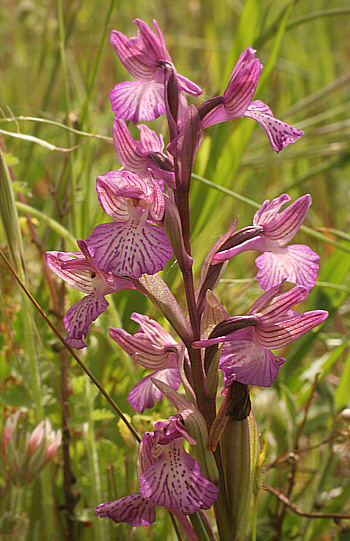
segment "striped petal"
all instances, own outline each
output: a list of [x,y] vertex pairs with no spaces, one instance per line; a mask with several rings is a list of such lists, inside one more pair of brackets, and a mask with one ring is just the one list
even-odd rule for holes
[[311,196],[307,194],[299,198],[281,212],[279,214],[280,207],[290,200],[289,196],[284,194],[270,202],[267,199],[254,216],[253,225],[263,227],[263,235],[266,240],[267,249],[272,249],[276,246],[283,246],[292,241],[299,230],[306,217],[307,211],[311,204]]
[[283,347],[294,341],[326,320],[328,316],[328,312],[321,310],[312,311],[295,315],[291,318],[268,325],[260,325],[253,330],[254,336],[254,342],[264,348],[269,349],[278,349]]
[[[46,252],[46,262],[49,268],[57,275],[71,286],[86,294],[91,294],[93,291],[91,276],[91,272],[88,270],[74,269],[76,270],[66,269],[62,269],[62,264],[79,260],[82,264],[87,263],[84,256],[81,252],[74,252],[68,253],[53,251]],[[90,263],[91,271],[95,270]]]
[[95,510],[95,516],[98,516],[102,518],[107,517],[117,523],[124,522],[136,527],[141,526],[150,526],[155,520],[155,505],[139,493],[136,493],[111,502],[103,503],[97,506]]
[[140,80],[135,81],[128,81],[122,82],[116,85],[110,94],[111,107],[117,118],[122,118],[125,120],[130,120],[135,124],[140,121],[149,121],[157,118],[161,115],[165,113],[164,94],[164,84],[156,82],[147,82]]
[[93,232],[86,240],[92,257],[93,263],[106,272],[110,272],[116,276],[138,279],[145,273],[151,275],[163,270],[167,262],[172,257],[172,249],[164,230],[152,224],[136,222],[130,218],[129,222],[101,224],[96,227]]
[[135,385],[128,395],[127,400],[132,407],[138,412],[142,413],[146,409],[154,408],[155,400],[160,401],[164,395],[152,382],[151,378],[155,377],[169,386],[176,391],[182,382],[179,373],[178,368],[166,368],[166,369],[155,372],[145,377]]
[[133,335],[127,333],[124,329],[118,328],[110,328],[109,333],[112,339],[117,342],[122,349],[137,363],[146,368],[152,370],[160,370],[164,368],[177,367],[177,344],[171,345],[172,346],[165,345],[161,346],[156,343],[152,343],[142,332],[138,332]]
[[111,43],[117,54],[121,62],[132,76],[143,81],[152,81],[157,77],[159,68],[156,65],[156,58],[150,57],[144,49],[142,41],[139,37],[127,38],[125,35],[118,31],[112,30],[110,37]]
[[271,110],[266,104],[259,100],[252,102],[245,112],[243,116],[249,117],[260,123],[265,130],[267,134],[272,147],[277,152],[281,151],[286,146],[297,141],[304,133],[304,132],[293,127],[275,118]]
[[191,514],[195,512],[199,509],[209,509],[217,498],[218,491],[217,487],[203,476],[199,463],[184,450],[182,439],[179,438],[163,446],[162,453],[157,461],[146,470],[140,477],[140,491],[143,496],[158,505],[163,506],[168,509],[172,508],[179,509],[185,514]]
[[109,305],[102,293],[88,295],[82,299],[68,310],[63,320],[66,328],[68,332],[65,338],[65,342],[72,347],[79,349],[81,349],[88,346],[84,339],[88,333],[90,324],[99,317],[100,314],[104,312]]
[[256,385],[266,387],[271,386],[278,374],[279,367],[286,361],[280,357],[276,359],[272,352],[257,345],[250,341],[240,340],[233,340],[224,344],[220,361],[219,367],[223,370],[225,387],[229,387],[234,381],[238,381],[243,384],[248,385]]
[[266,291],[285,280],[294,284],[303,286],[310,290],[314,287],[319,267],[318,263],[320,258],[319,255],[306,245],[289,245],[273,252],[265,252],[256,258],[255,262],[259,270],[256,277],[259,284]]

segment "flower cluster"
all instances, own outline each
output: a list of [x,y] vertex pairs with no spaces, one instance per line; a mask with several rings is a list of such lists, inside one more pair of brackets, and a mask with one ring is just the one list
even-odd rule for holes
[[18,485],[24,485],[33,482],[38,476],[47,463],[53,460],[61,444],[62,438],[61,430],[54,431],[48,419],[41,421],[31,433],[26,433],[24,443],[22,441],[18,423],[21,411],[17,410],[15,414],[7,418],[4,427],[1,442],[1,451],[3,463],[2,472],[5,480],[13,482]]
[[[155,33],[142,21],[137,19],[138,35],[129,39],[117,30],[111,33],[111,42],[122,64],[136,80],[118,83],[109,95],[114,113],[113,138],[116,155],[123,168],[97,177],[96,187],[99,203],[112,221],[98,225],[87,238],[78,240],[80,251],[68,253],[53,251],[47,253],[47,264],[60,278],[87,295],[67,311],[64,321],[67,330],[66,343],[78,349],[88,346],[85,340],[90,325],[108,306],[105,296],[122,289],[135,289],[148,297],[162,313],[179,336],[177,341],[155,321],[142,314],[132,314],[131,318],[141,326],[133,336],[120,328],[109,328],[110,336],[135,362],[150,371],[129,393],[128,401],[136,411],[143,412],[166,394],[181,414],[155,424],[155,430],[144,435],[139,450],[137,467],[140,492],[96,507],[96,515],[138,526],[150,525],[155,519],[155,505],[161,505],[175,514],[189,539],[198,539],[185,516],[202,509],[208,509],[218,498],[217,519],[220,523],[220,508],[226,500],[215,484],[219,481],[220,491],[227,491],[230,505],[230,477],[210,476],[210,472],[216,470],[216,463],[209,449],[215,450],[222,431],[218,431],[215,445],[208,446],[209,433],[216,415],[215,401],[218,388],[218,373],[222,370],[225,396],[231,396],[236,384],[244,387],[243,397],[250,394],[245,387],[250,385],[271,386],[285,360],[272,352],[290,343],[324,321],[328,314],[320,309],[298,314],[293,307],[306,299],[316,280],[319,256],[306,246],[290,243],[299,231],[311,202],[311,195],[304,195],[282,210],[290,198],[285,194],[271,201],[265,201],[254,217],[252,226],[235,231],[238,219],[209,252],[202,267],[200,282],[195,290],[193,283],[189,210],[189,196],[193,165],[207,128],[221,122],[245,116],[256,120],[265,129],[272,147],[277,152],[300,138],[303,132],[275,118],[267,105],[260,101],[253,101],[262,66],[251,46],[242,52],[223,94],[204,101],[197,107],[188,104],[185,93],[198,97],[202,91],[198,86],[177,72],[166,48],[162,33],[154,20]],[[263,252],[256,259],[258,282],[265,292],[244,315],[229,316],[213,293],[229,260],[248,250]],[[183,312],[169,288],[158,274],[174,255],[183,275],[188,317]],[[139,125],[140,141],[131,138],[126,122],[150,121],[166,113],[170,141],[165,151],[163,139],[144,124]],[[182,383],[189,401],[181,411],[178,389]],[[183,438],[196,449],[196,461],[183,448]],[[244,420],[250,413],[250,403],[244,398],[245,409],[234,420]],[[234,417],[232,408],[223,415]],[[196,411],[195,417],[187,415],[192,408]],[[284,286],[287,281],[294,286],[287,290]]]

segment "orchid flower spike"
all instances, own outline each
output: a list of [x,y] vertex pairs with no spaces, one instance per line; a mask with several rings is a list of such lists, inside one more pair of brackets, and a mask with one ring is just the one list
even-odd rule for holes
[[[135,21],[139,29],[138,35],[130,39],[120,32],[113,30],[111,34],[111,42],[122,64],[136,80],[123,82],[116,85],[110,95],[112,109],[117,117],[136,123],[140,120],[152,120],[165,113],[164,92],[164,71],[167,65],[172,65],[172,60],[167,50],[163,36],[155,20],[153,22],[156,33],[152,32],[148,25],[139,19]],[[184,76],[177,74],[179,90],[197,96],[203,92],[200,88]]]

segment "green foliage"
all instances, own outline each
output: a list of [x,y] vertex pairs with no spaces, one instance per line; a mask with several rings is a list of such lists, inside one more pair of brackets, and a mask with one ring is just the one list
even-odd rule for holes
[[[46,250],[76,250],[76,238],[87,236],[104,218],[96,196],[95,177],[119,166],[111,141],[112,114],[107,97],[115,84],[125,79],[126,73],[108,42],[108,34],[113,27],[130,36],[136,34],[132,19],[157,20],[178,71],[202,86],[205,98],[222,92],[240,53],[248,44],[258,48],[257,57],[265,64],[256,98],[264,100],[278,117],[306,131],[304,138],[275,155],[262,128],[248,118],[208,128],[196,162],[191,192],[191,212],[196,279],[208,250],[239,214],[241,227],[250,224],[256,206],[287,191],[293,199],[310,192],[314,201],[305,224],[320,235],[311,237],[306,229],[298,235],[297,243],[309,243],[321,256],[319,279],[306,304],[308,309],[328,309],[331,317],[322,328],[300,339],[283,353],[288,359],[272,389],[252,389],[252,404],[263,440],[269,426],[267,453],[261,476],[262,484],[284,494],[289,481],[288,473],[295,467],[294,486],[288,497],[305,516],[287,510],[279,531],[280,540],[346,539],[349,520],[321,518],[314,513],[350,513],[349,455],[336,455],[332,444],[340,439],[349,445],[350,432],[341,423],[339,412],[350,405],[349,295],[350,289],[349,235],[350,227],[349,198],[349,133],[350,13],[338,0],[330,6],[325,0],[284,1],[268,0],[164,2],[77,0],[62,3],[45,0],[18,2],[3,1],[0,7],[0,66],[0,140],[2,152],[0,246],[15,261],[35,299],[63,334],[62,318],[67,308],[80,297],[76,291],[68,291],[43,265]],[[0,259],[0,430],[6,417],[19,408],[31,429],[46,415],[57,429],[65,414],[71,438],[35,484],[22,490],[7,486],[0,494],[0,537],[33,541],[105,541],[133,539],[172,540],[176,538],[168,515],[159,509],[157,523],[146,531],[95,519],[93,509],[99,503],[137,491],[135,463],[138,446],[119,431],[114,412],[21,294],[2,259]],[[129,318],[132,312],[146,312],[163,324],[165,319],[137,292],[123,291],[115,294],[106,313],[90,328],[88,350],[80,356],[124,413],[133,415],[126,394],[144,373],[107,337],[108,326],[122,326],[131,333],[137,328]],[[242,314],[259,293],[253,256],[243,255],[231,263],[217,291],[231,314]],[[272,540],[282,505],[273,494],[261,489],[257,497],[257,529],[248,533],[251,539]],[[141,432],[149,429],[149,422],[174,412],[164,399],[148,417],[133,416],[134,426]],[[173,260],[161,276],[175,291],[179,283],[179,270]],[[67,500],[73,517],[70,538],[67,533]],[[151,127],[161,131],[165,124],[160,118]],[[175,296],[181,304],[183,292],[179,289]],[[65,453],[69,447],[70,465]]]

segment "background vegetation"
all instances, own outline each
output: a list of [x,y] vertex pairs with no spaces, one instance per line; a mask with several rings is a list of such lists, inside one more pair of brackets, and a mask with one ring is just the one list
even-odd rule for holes
[[[268,438],[261,482],[277,493],[261,489],[256,498],[257,539],[310,540],[349,539],[350,520],[334,517],[333,513],[350,514],[350,427],[338,413],[350,405],[349,295],[350,291],[350,218],[349,153],[350,9],[344,0],[310,0],[288,2],[277,0],[184,0],[173,2],[162,0],[69,0],[2,0],[0,7],[0,142],[10,170],[16,207],[7,206],[4,192],[0,191],[0,208],[3,220],[0,230],[1,250],[11,259],[35,299],[63,334],[62,318],[67,308],[79,299],[79,293],[66,287],[45,268],[44,255],[47,250],[76,250],[74,239],[86,237],[103,218],[95,190],[96,176],[119,167],[111,141],[113,116],[108,97],[114,85],[128,77],[109,42],[109,31],[116,28],[131,37],[136,32],[132,19],[157,20],[177,69],[204,88],[203,100],[222,92],[241,51],[252,44],[264,68],[256,95],[270,106],[276,116],[305,131],[304,138],[275,155],[262,128],[248,118],[207,129],[204,143],[197,158],[191,196],[193,247],[197,274],[208,250],[239,213],[241,226],[250,225],[256,206],[287,191],[293,199],[310,192],[314,201],[297,242],[311,245],[322,257],[317,285],[305,305],[305,309],[328,309],[331,315],[327,324],[283,352],[288,358],[271,390],[252,389],[252,401],[263,443]],[[39,313],[28,304],[4,262],[0,258],[0,428],[8,416],[20,407],[22,436],[46,416],[55,428],[64,427],[64,442],[53,464],[49,464],[34,484],[20,489],[14,484],[3,491],[0,503],[0,534],[6,539],[90,541],[138,539],[167,540],[176,539],[168,515],[159,510],[157,523],[150,528],[133,531],[126,525],[114,526],[111,521],[94,519],[93,510],[98,503],[121,497],[138,489],[135,471],[136,446],[125,430],[119,431],[114,411],[56,338]],[[122,325],[132,333],[136,328],[129,318],[132,311],[149,314],[165,325],[158,313],[136,291],[114,293],[107,311],[90,328],[88,349],[79,355],[123,411],[130,415],[139,432],[150,428],[150,422],[173,413],[166,399],[147,415],[134,415],[125,398],[143,372],[108,338],[107,327]],[[217,293],[230,314],[242,314],[259,294],[253,255],[243,254],[231,262]],[[162,276],[181,295],[178,267],[172,260]],[[281,503],[277,496],[283,492],[304,516]],[[166,129],[163,117],[151,123],[156,132]],[[329,519],[316,515],[330,513]]]

